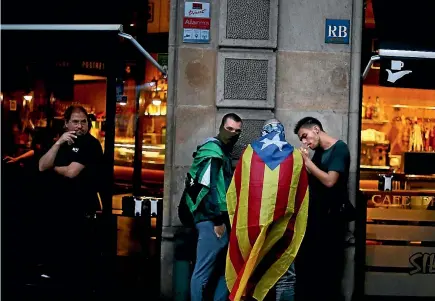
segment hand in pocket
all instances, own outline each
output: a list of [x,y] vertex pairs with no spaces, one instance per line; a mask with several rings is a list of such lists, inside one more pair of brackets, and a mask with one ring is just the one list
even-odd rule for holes
[[225,224],[223,224],[219,226],[214,226],[214,231],[218,238],[221,238],[225,232],[226,229]]

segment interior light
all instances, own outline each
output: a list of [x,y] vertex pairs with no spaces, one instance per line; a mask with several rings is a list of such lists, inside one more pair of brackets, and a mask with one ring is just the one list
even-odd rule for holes
[[431,110],[435,110],[435,107],[429,106],[423,106],[407,105],[400,105],[399,104],[391,106],[394,108],[399,108],[416,109]]
[[153,99],[152,102],[152,104],[156,106],[160,106],[161,104],[161,100],[159,99]]
[[30,102],[32,99],[33,98],[32,95],[26,95],[23,97],[26,101]]

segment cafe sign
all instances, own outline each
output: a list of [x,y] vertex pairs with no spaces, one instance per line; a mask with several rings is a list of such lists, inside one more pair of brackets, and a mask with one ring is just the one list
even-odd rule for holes
[[82,61],[81,63],[81,67],[82,69],[91,70],[97,70],[101,71],[105,70],[105,66],[104,62],[96,61]]
[[409,259],[410,264],[412,265],[412,269],[409,273],[410,275],[421,274],[435,274],[435,253],[430,253],[432,254],[419,252],[414,254],[409,258]]
[[431,196],[408,196],[404,195],[384,194],[373,194],[370,200],[376,207],[395,207],[410,208],[414,205],[417,205],[413,203],[418,202],[420,206],[424,206],[431,207],[435,205],[435,197]]
[[381,86],[405,88],[424,89],[435,89],[435,81],[433,76],[433,72],[435,69],[435,59],[412,58],[398,57],[390,57],[386,58],[382,58],[380,64],[380,70],[379,83]]
[[71,69],[73,69],[69,72],[73,72],[75,74],[99,75],[104,75],[106,70],[105,69],[105,63],[101,61],[87,60],[82,60],[80,61],[56,61],[55,64],[56,69],[62,70]]

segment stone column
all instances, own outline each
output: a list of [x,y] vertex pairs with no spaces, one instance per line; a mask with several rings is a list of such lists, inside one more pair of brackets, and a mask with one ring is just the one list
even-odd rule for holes
[[[177,214],[177,207],[182,191],[184,178],[192,161],[191,153],[202,140],[216,133],[222,116],[228,112],[235,112],[244,119],[243,133],[236,148],[236,156],[254,138],[258,137],[264,121],[275,116],[285,123],[289,142],[299,146],[298,138],[292,134],[295,123],[302,117],[313,116],[322,121],[328,133],[351,144],[352,161],[357,160],[357,140],[347,138],[357,136],[359,129],[352,124],[348,132],[351,67],[351,57],[356,64],[357,58],[351,55],[351,45],[325,44],[325,19],[352,19],[352,0],[303,1],[297,0],[236,0],[204,1],[211,3],[211,40],[209,44],[185,44],[182,40],[182,26],[185,0],[173,0],[171,4],[171,12],[169,46],[169,64],[167,122],[167,135],[164,200],[164,214],[161,271],[161,291],[163,297],[172,298],[173,233],[180,226]],[[357,115],[359,98],[354,95],[359,80],[354,80],[352,92],[352,118]],[[347,296],[353,290],[346,284]],[[352,167],[352,178],[357,175]],[[354,189],[356,181],[351,181]]]
[[[354,0],[352,8],[351,48],[351,60],[350,89],[348,123],[348,144],[352,160],[351,161],[349,181],[349,192],[351,201],[356,207],[358,211],[361,206],[366,211],[366,204],[357,204],[356,192],[359,190],[359,176],[360,140],[362,95],[361,92],[361,78],[363,67],[361,66],[362,36],[362,32],[364,24],[364,17],[363,0]],[[355,249],[362,245],[365,249],[365,237],[359,237],[358,243],[354,237],[355,246],[348,248],[346,255],[346,267],[343,279],[343,290],[346,301],[351,300],[353,294],[360,295],[364,290],[365,260],[364,255],[366,250],[359,250],[358,259],[355,255]],[[355,222],[350,223],[350,229],[357,237],[359,233],[365,233],[365,221],[361,221],[357,220],[359,229],[355,230]],[[360,245],[359,241],[363,241]]]
[[173,237],[177,227],[181,226],[177,214],[177,208],[183,189],[185,176],[192,162],[192,153],[205,138],[216,135],[215,119],[217,110],[215,105],[216,85],[216,60],[218,48],[218,21],[219,5],[214,1],[201,1],[205,2],[211,2],[211,21],[210,44],[189,44],[183,43],[183,34],[184,0],[171,0],[170,21],[168,79],[167,128],[167,136],[165,172],[162,245],[161,252],[161,293],[163,298],[171,299],[173,295],[172,270],[173,272],[174,246]]
[[192,153],[198,144],[206,138],[216,134],[223,114],[231,111],[238,114],[245,120],[245,130],[237,147],[239,154],[244,146],[260,133],[261,126],[265,120],[273,117],[272,111],[275,106],[275,91],[276,59],[274,51],[277,39],[277,26],[278,0],[267,1],[261,0],[245,2],[237,0],[205,1],[211,3],[211,28],[209,44],[187,44],[182,41],[184,6],[185,0],[173,0],[171,4],[171,11],[169,45],[169,63],[167,119],[167,136],[165,174],[163,233],[161,265],[161,292],[163,298],[171,298],[173,294],[172,272],[174,255],[173,235],[180,225],[177,214],[177,206],[182,192],[185,176],[192,162]]

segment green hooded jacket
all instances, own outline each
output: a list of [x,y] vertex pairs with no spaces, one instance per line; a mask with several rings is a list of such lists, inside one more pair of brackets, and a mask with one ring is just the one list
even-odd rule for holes
[[[186,186],[187,188],[186,203],[194,217],[195,223],[206,220],[214,219],[224,211],[227,212],[226,195],[227,186],[231,179],[226,179],[228,172],[224,170],[226,166],[231,166],[230,158],[224,153],[220,145],[220,141],[215,138],[211,138],[197,148],[192,165],[188,173]],[[214,174],[214,179],[216,192],[215,195],[216,200],[214,200],[211,192],[212,178]]]

